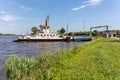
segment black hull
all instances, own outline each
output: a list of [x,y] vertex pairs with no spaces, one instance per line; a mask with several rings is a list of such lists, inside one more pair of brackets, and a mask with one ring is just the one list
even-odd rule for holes
[[70,39],[70,37],[68,37],[64,39],[20,39],[12,41],[14,42],[69,42],[73,41],[76,42],[87,41],[91,41],[93,39],[89,38],[78,38]]
[[24,41],[29,42],[53,42],[57,41],[55,42],[62,41],[66,41],[66,39],[20,39],[12,41],[15,42],[22,42]]

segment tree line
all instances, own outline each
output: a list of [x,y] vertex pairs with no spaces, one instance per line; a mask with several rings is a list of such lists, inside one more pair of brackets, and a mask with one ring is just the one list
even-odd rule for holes
[[0,36],[12,36],[16,34],[6,34],[0,33]]
[[[75,36],[89,36],[90,35],[90,31],[84,31],[76,32],[72,32],[66,33],[66,30],[62,27],[61,29],[57,30],[57,33],[61,35]],[[92,32],[91,32],[93,36],[103,36],[104,31],[93,30]],[[32,33],[30,34],[34,34],[33,35],[37,33],[37,32],[41,30],[36,27],[32,27],[31,29]],[[120,35],[120,30],[109,30],[110,32],[114,32],[118,35]]]
[[[83,31],[85,32],[79,31],[81,32],[69,32],[68,35],[70,36],[74,35],[75,36],[89,36],[90,35],[90,31]],[[91,32],[93,36],[103,36],[103,35],[105,31],[92,30],[94,31]],[[109,32],[113,32],[117,34],[115,35],[120,35],[120,30],[109,30]]]

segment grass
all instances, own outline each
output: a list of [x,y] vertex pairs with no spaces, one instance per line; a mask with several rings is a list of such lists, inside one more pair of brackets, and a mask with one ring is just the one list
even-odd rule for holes
[[44,53],[40,55],[35,59],[36,58],[30,58],[13,56],[8,59],[5,64],[6,68],[7,75],[9,80],[120,80],[120,41],[118,41],[114,39],[97,39],[97,40],[90,42],[87,43],[81,46],[77,46],[71,49],[67,50],[61,50],[51,53],[53,52]]

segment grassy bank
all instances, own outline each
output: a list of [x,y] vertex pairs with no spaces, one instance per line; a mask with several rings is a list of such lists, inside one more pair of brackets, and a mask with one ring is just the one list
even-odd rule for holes
[[112,39],[99,39],[85,44],[81,46],[78,46],[68,50],[62,50],[52,53],[44,53],[40,55],[36,59],[32,58],[18,57],[14,56],[8,59],[5,64],[6,68],[7,75],[9,80],[120,80],[120,42],[116,40]]

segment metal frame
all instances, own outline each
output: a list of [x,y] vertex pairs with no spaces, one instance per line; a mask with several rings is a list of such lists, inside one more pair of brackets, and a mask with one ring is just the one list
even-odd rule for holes
[[97,28],[101,28],[105,27],[107,32],[108,32],[108,25],[104,25],[106,26],[101,26],[91,27],[90,30],[90,37],[92,37],[92,29]]

